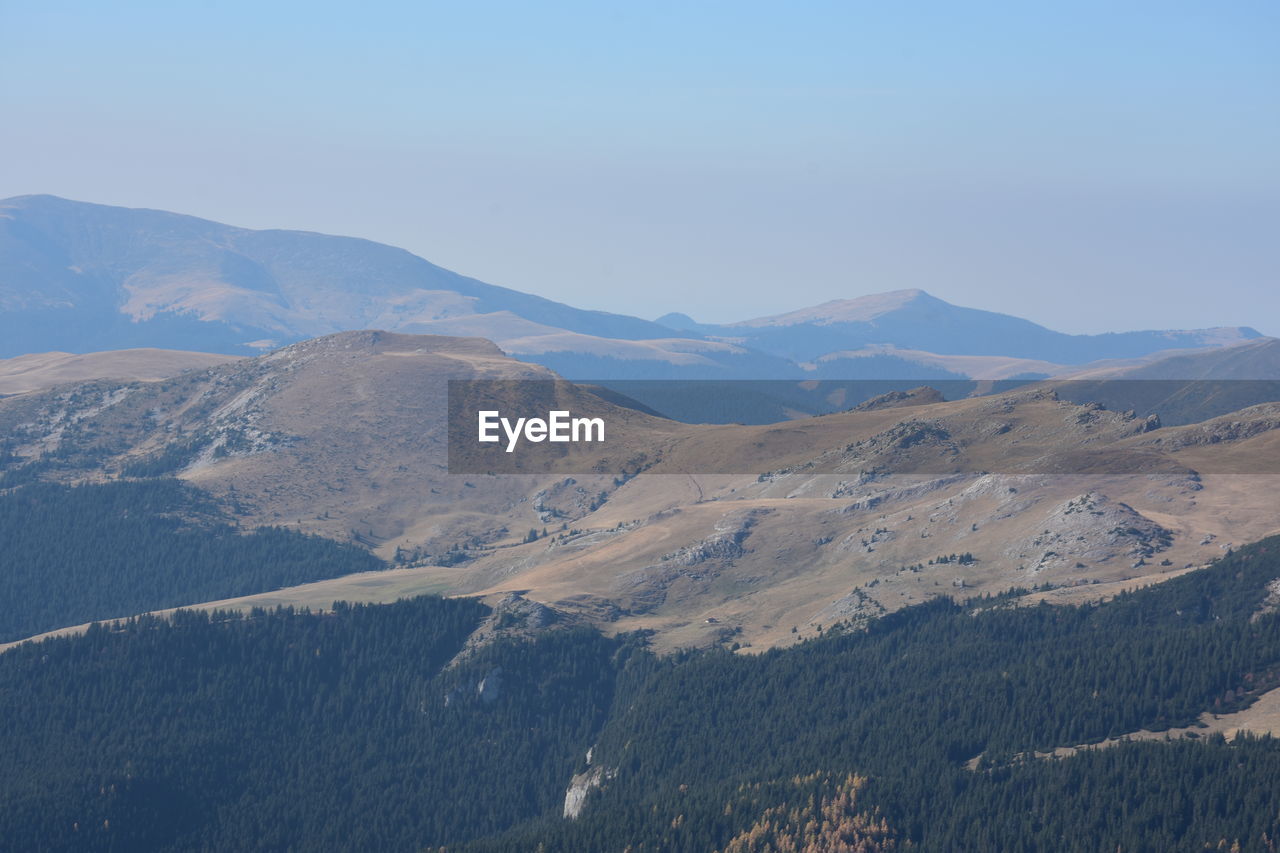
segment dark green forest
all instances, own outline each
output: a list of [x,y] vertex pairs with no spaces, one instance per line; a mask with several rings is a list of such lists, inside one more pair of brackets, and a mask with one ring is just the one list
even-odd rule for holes
[[[1164,753],[1136,743],[1064,761],[1023,760],[1022,753],[1094,742],[1134,731],[1194,724],[1201,712],[1237,710],[1280,681],[1280,614],[1251,619],[1264,602],[1267,582],[1280,575],[1280,539],[1271,539],[1242,550],[1206,569],[1098,605],[1021,607],[1012,596],[958,605],[943,598],[882,617],[865,632],[839,634],[750,658],[719,651],[645,662],[650,670],[624,683],[596,752],[597,761],[618,771],[615,778],[572,826],[554,822],[480,849],[520,850],[541,842],[551,849],[707,850],[742,828],[723,812],[740,786],[823,771],[869,775],[867,795],[902,837],[930,850],[1183,850],[1226,839],[1248,839],[1252,849],[1280,833],[1280,751],[1271,740],[1228,745],[1219,741]],[[1082,766],[1114,767],[1079,784]],[[972,773],[964,764],[981,755],[983,769]],[[1160,776],[1141,770],[1148,765],[1165,767]]]
[[558,807],[566,781],[609,707],[619,645],[592,633],[557,632],[535,643],[494,646],[459,667],[443,670],[486,611],[478,603],[426,597],[385,606],[338,606],[333,613],[257,612],[245,617],[225,613],[183,612],[171,622],[144,616],[119,629],[95,628],[85,636],[26,645],[0,656],[0,714],[6,722],[0,746],[0,822],[5,849],[223,850],[246,849],[366,850],[403,849],[489,833]]
[[[1280,614],[1259,614],[1268,582],[1280,575],[1280,538],[1243,548],[1206,569],[1090,607],[1020,606],[1015,595],[956,604],[942,599],[882,617],[865,630],[834,630],[794,647],[751,656],[715,650],[656,657],[640,635],[606,638],[588,629],[549,630],[531,640],[506,639],[454,659],[488,610],[477,602],[426,597],[384,606],[338,606],[330,613],[181,614],[170,622],[151,618],[22,646],[0,655],[0,823],[4,847],[26,850],[349,849],[746,851],[784,849],[1062,851],[1272,850],[1280,828],[1280,740],[1212,736],[1174,741],[1121,743],[1050,761],[1031,752],[1094,742],[1133,731],[1195,724],[1201,713],[1241,709],[1280,681]],[[575,821],[561,817],[565,791],[589,750],[602,782]]]
[[267,591],[280,587],[383,568],[385,563],[363,549],[280,528],[261,528],[244,533],[231,525],[217,503],[204,492],[173,479],[77,486],[31,484],[0,495],[0,600],[7,604],[0,613],[0,643],[57,628],[147,611]]

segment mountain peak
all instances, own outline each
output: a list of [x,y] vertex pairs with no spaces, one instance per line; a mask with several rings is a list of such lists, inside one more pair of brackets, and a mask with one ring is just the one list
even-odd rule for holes
[[686,314],[678,312],[671,312],[657,318],[654,322],[677,331],[697,331],[702,325]]
[[815,306],[781,314],[763,317],[732,324],[737,327],[787,326],[807,323],[822,325],[838,323],[869,322],[883,315],[914,305],[948,305],[944,301],[932,296],[922,289],[913,288],[866,295],[853,298],[831,300]]
[[[1075,366],[1103,359],[1140,358],[1163,349],[1204,349],[1258,336],[1250,329],[1130,332],[1091,336],[1062,334],[1014,316],[953,305],[916,288],[868,294],[729,325],[701,323],[684,314],[667,314],[657,322],[574,307],[464,277],[400,249],[365,240],[297,231],[246,229],[165,211],[94,204],[47,195],[26,195],[0,200],[0,358],[53,350],[81,352],[153,347],[248,355],[273,347],[345,331],[382,328],[392,332],[477,336],[571,376],[649,378],[684,376],[759,378],[806,375],[801,365],[827,356],[882,347],[959,356],[995,356]],[[857,370],[902,370],[902,359],[886,355],[875,361],[861,360]]]

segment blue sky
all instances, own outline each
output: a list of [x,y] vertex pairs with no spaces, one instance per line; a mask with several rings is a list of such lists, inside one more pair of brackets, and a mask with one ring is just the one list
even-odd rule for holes
[[35,3],[0,0],[0,115],[0,197],[38,191],[105,203],[165,208],[252,227],[286,227],[355,235],[399,245],[465,274],[580,305],[652,317],[673,309],[710,321],[728,321],[881,290],[920,287],[952,302],[1014,313],[1069,332],[1245,323],[1280,335],[1280,4],[1273,2],[943,3],[273,3]]

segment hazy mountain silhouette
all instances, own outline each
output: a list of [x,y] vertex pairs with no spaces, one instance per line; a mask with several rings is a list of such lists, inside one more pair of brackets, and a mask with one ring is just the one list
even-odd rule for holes
[[436,266],[404,250],[361,239],[285,230],[255,231],[163,211],[124,208],[70,201],[50,196],[23,196],[0,202],[0,356],[58,349],[76,352],[137,346],[157,346],[234,353],[261,351],[253,342],[281,343],[348,329],[379,327],[411,330],[417,325],[466,316],[508,312],[527,322],[573,332],[619,339],[670,338],[670,329],[633,317],[579,309],[536,296],[480,282]]
[[[1246,326],[1184,331],[1144,331],[1071,336],[1014,316],[953,305],[916,288],[834,301],[797,311],[719,326],[702,325],[680,314],[680,323],[708,336],[729,339],[744,346],[801,362],[814,360],[831,353],[880,345],[952,355],[999,356],[1041,360],[1061,364],[1082,364],[1102,359],[1133,358],[1164,350],[1216,346],[1261,337],[1260,333]],[[672,314],[659,320],[671,324]]]
[[[1056,365],[1080,365],[1100,359],[1139,358],[1163,350],[1214,347],[1260,336],[1249,328],[1066,335],[1016,317],[952,305],[916,289],[830,302],[785,314],[726,325],[702,324],[683,314],[666,314],[658,322],[571,306],[483,282],[446,270],[406,251],[367,240],[287,230],[250,230],[165,211],[111,207],[40,195],[0,200],[0,358],[59,350],[76,353],[144,346],[246,355],[310,337],[362,328],[488,338],[508,353],[578,379],[867,378],[926,379],[990,368],[940,363],[928,354],[1005,357],[1043,362],[1021,371],[1050,376]],[[826,357],[816,370],[801,365]]]

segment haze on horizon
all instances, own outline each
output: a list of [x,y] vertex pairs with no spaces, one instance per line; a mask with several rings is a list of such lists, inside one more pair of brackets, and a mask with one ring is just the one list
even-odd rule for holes
[[1087,2],[1053,10],[1012,3],[881,5],[866,3],[741,4],[367,4],[359,8],[317,3],[188,5],[0,2],[6,70],[0,77],[0,197],[39,192],[99,203],[167,209],[248,227],[305,228],[395,244],[466,275],[585,307],[651,317],[678,310],[707,323],[732,321],[880,291],[919,288],[957,304],[1015,314],[1065,332],[1245,325],[1280,335],[1280,55],[1280,7],[1273,3]]

